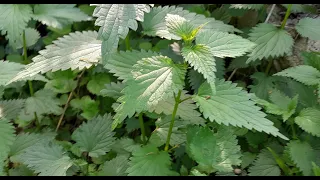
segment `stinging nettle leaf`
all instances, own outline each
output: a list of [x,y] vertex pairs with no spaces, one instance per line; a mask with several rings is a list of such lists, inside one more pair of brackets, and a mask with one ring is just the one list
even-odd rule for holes
[[300,19],[297,25],[295,27],[299,34],[300,34],[304,37],[307,37],[311,39],[312,40],[320,40],[320,30],[319,32],[320,24],[320,19],[318,18],[315,19],[311,18],[307,18]]
[[187,40],[191,39],[191,38],[194,27],[189,21],[179,15],[167,14],[165,18],[166,24],[166,26],[169,32],[172,34],[171,39],[178,40],[182,40],[180,39]]
[[8,154],[10,150],[10,146],[12,145],[15,138],[15,130],[13,124],[9,122],[5,119],[4,118],[0,118],[0,156],[0,174],[2,174],[3,166],[4,166],[4,162],[7,158]]
[[288,140],[285,136],[281,134],[277,128],[273,126],[273,122],[265,118],[266,114],[262,112],[260,107],[257,106],[248,93],[229,81],[219,80],[221,81],[216,81],[216,93],[214,96],[208,89],[209,84],[206,83],[202,84],[198,90],[198,94],[193,97],[193,98],[200,110],[203,114],[205,118],[209,118],[211,122],[215,121],[219,124],[230,125],[241,127],[244,127],[251,130],[254,129],[260,132],[265,132],[274,136],[277,136],[283,139]]
[[279,167],[277,163],[272,155],[267,149],[263,149],[259,154],[257,157],[257,159],[253,162],[253,166],[249,167],[249,176],[280,176],[281,172]]
[[21,111],[25,105],[25,100],[21,99],[16,99],[12,100],[8,100],[0,101],[0,118],[6,118],[7,120],[11,120],[16,118]]
[[263,58],[276,57],[288,55],[292,55],[292,48],[294,41],[290,34],[286,31],[282,29],[280,29],[271,24],[265,23],[261,23],[254,27],[249,34],[249,40],[250,40],[258,45],[254,47],[254,48],[252,52],[248,55],[249,57],[247,61],[247,63],[258,60],[262,60]]
[[124,89],[125,85],[124,83],[117,81],[119,82],[112,82],[108,84],[105,84],[105,88],[103,88],[100,92],[101,96],[105,96],[110,97],[116,100],[117,99],[121,96],[124,95],[120,92]]
[[307,132],[315,136],[320,137],[320,110],[313,108],[305,108],[307,109],[303,109],[298,116],[294,119],[296,124],[298,124],[298,126]]
[[93,65],[98,62],[101,56],[101,41],[97,39],[97,32],[93,31],[84,31],[82,32],[74,32],[64,36],[53,42],[53,44],[46,46],[46,49],[39,51],[39,55],[32,59],[33,62],[27,65],[24,70],[18,73],[9,83],[29,76],[29,77],[39,73],[45,73],[51,71],[65,70],[69,69],[73,70],[78,68],[80,70],[91,67]]
[[116,132],[112,132],[111,127],[112,122],[112,118],[110,114],[106,114],[103,116],[98,116],[92,120],[88,121],[88,122],[83,124],[77,129],[76,129],[72,135],[72,139],[76,141],[75,145],[79,147],[80,148],[82,152],[88,152],[90,157],[97,157],[105,154],[109,151],[115,140],[114,136]]
[[100,172],[99,171],[99,176],[125,176],[128,174],[125,172],[128,167],[129,167],[128,163],[128,159],[126,156],[122,156],[116,155],[118,156],[109,161],[106,161],[102,166],[102,168]]
[[261,9],[264,5],[265,4],[230,4],[232,5],[228,8],[241,9],[252,9],[257,10]]

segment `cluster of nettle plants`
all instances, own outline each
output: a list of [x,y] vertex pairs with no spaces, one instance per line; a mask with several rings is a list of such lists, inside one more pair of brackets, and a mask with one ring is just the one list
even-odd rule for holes
[[[100,4],[75,6],[66,4],[39,4],[33,5],[19,4],[1,4],[0,8],[1,52],[0,71],[0,175],[45,175],[49,176],[96,175],[162,176],[167,175],[197,176],[218,175],[307,175],[320,175],[320,114],[319,101],[320,79],[320,52],[302,52],[303,64],[277,72],[273,66],[273,61],[292,54],[294,40],[285,28],[290,13],[309,11],[314,12],[313,7],[305,5],[276,5],[287,10],[281,25],[268,23],[268,14],[266,8],[274,5],[246,4],[189,6],[189,11],[178,6],[157,6],[145,4]],[[302,18],[294,28],[300,36],[315,40],[320,38],[320,19]],[[259,14],[258,23],[244,30],[237,29],[230,21],[250,11]]]

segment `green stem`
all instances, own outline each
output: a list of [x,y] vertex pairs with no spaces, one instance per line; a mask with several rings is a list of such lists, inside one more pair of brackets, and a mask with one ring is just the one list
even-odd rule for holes
[[[24,63],[27,64],[28,64],[27,48],[26,42],[25,31],[23,31],[23,51]],[[34,92],[32,84],[32,82],[28,80],[28,82],[27,80],[29,88],[30,94],[32,96],[34,96]],[[37,116],[36,112],[34,112],[35,120],[36,120],[35,122],[38,130],[40,127],[40,123]]]
[[285,26],[288,18],[290,14],[291,10],[292,4],[289,4],[287,8],[287,9],[283,22],[282,20],[281,29],[284,29]]
[[294,139],[298,139],[296,133],[294,125],[294,123],[291,123],[292,135]]
[[273,156],[275,159],[280,168],[282,169],[285,174],[286,175],[290,175],[290,173],[289,169],[284,162],[277,154],[277,153],[273,151],[270,147],[267,147],[267,148]]
[[142,136],[142,140],[144,145],[146,142],[145,136],[146,137],[144,122],[143,119],[143,114],[142,111],[139,115],[139,120]]
[[192,96],[190,96],[186,98],[179,101],[179,103],[181,103],[187,100],[192,98]]
[[268,75],[273,63],[273,59],[271,60],[270,60],[267,67],[265,71],[266,74]]
[[180,104],[180,99],[182,91],[180,89],[178,93],[178,94],[175,98],[175,103],[172,115],[172,117],[169,129],[167,138],[166,143],[164,150],[167,151],[168,151],[169,147],[170,140],[172,132],[172,131],[174,124],[175,118],[178,108],[179,102]]
[[126,50],[131,50],[130,41],[130,33],[128,33],[125,39],[125,42]]

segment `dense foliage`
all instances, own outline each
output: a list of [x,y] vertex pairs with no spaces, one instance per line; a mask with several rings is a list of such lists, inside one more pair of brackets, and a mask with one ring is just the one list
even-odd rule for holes
[[[256,4],[159,5],[147,4],[2,4],[0,8],[0,136],[0,175],[7,176],[208,176],[301,176],[320,175],[320,53],[310,50],[296,52],[295,48],[298,37],[315,41],[320,41],[320,19],[316,17],[303,17],[293,26],[287,24],[287,20],[300,13],[318,14],[318,9],[311,5],[291,4],[274,5]],[[279,24],[270,22],[275,7],[284,12]],[[300,64],[279,66],[279,61],[289,61],[293,54],[301,59]]]

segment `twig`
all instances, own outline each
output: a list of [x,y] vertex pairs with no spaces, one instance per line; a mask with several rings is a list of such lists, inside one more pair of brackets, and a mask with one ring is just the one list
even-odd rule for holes
[[227,80],[228,81],[230,81],[232,77],[233,77],[236,72],[238,68],[234,69],[233,71]]
[[[59,120],[55,131],[57,132],[61,124],[64,117],[66,111],[68,107],[72,97],[74,93],[74,91],[75,89],[71,91],[69,95],[66,103],[64,107],[62,115],[61,115]],[[81,78],[85,71],[85,68],[78,77],[77,81],[77,85],[76,87],[78,86]]]
[[273,11],[276,5],[277,4],[273,4],[269,13],[265,21],[265,23],[267,23],[269,19],[270,18]]

